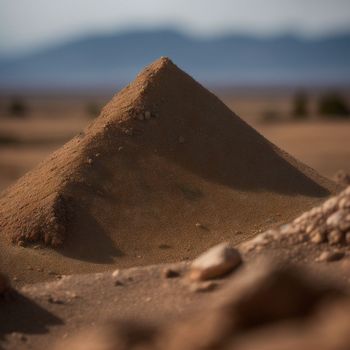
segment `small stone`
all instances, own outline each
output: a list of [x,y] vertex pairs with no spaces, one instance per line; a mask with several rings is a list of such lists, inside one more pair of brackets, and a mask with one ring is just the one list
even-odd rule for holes
[[236,268],[242,263],[242,259],[240,254],[238,250],[229,246],[227,243],[222,243],[211,248],[195,259],[192,264],[190,274],[190,279],[196,281],[201,281],[210,279],[220,277],[232,271]]
[[192,284],[191,284],[190,288],[191,292],[196,292],[194,293],[201,292],[209,292],[214,290],[217,289],[218,285],[217,283],[210,281],[206,281],[208,282],[199,282]]
[[327,237],[328,241],[331,245],[334,245],[340,243],[342,240],[343,236],[341,232],[337,230],[334,230],[329,233],[328,233]]
[[179,143],[183,144],[185,142],[185,138],[183,136],[179,136],[178,141]]
[[118,149],[118,151],[122,151],[124,147],[123,146],[119,146]]
[[93,162],[94,161],[90,158],[88,158],[87,161],[87,163],[91,165]]
[[166,268],[164,271],[164,277],[167,278],[176,278],[180,276],[180,273],[177,271],[170,268]]
[[148,120],[151,118],[151,112],[150,111],[146,111],[145,114],[145,119]]
[[115,269],[117,270],[113,271],[112,276],[114,278],[118,277],[120,273],[120,270],[119,269]]
[[317,229],[310,233],[310,240],[312,243],[319,244],[325,242],[326,238],[326,234],[321,231]]
[[316,261],[321,262],[331,262],[341,260],[344,256],[345,255],[344,252],[338,251],[329,252],[331,251],[324,251],[326,252],[322,252],[318,258],[317,257]]
[[338,227],[340,222],[343,218],[345,213],[344,212],[343,210],[340,210],[334,213],[330,216],[328,218],[326,222],[327,226],[332,228],[336,228]]

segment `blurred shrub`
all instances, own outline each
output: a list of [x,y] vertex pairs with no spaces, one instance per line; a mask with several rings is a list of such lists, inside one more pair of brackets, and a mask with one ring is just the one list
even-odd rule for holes
[[334,92],[329,93],[325,94],[319,98],[318,105],[318,113],[323,116],[334,117],[350,117],[350,111],[343,96],[341,94]]
[[98,104],[93,102],[89,102],[86,107],[86,111],[89,117],[92,118],[96,118],[100,113],[101,108]]
[[10,102],[8,109],[8,111],[11,116],[18,117],[24,117],[29,113],[29,109],[27,105],[23,99],[19,97],[14,97]]
[[265,123],[276,123],[282,121],[282,119],[279,112],[275,110],[271,109],[269,109],[264,111],[263,111],[260,118],[260,122]]
[[295,94],[293,101],[292,112],[292,116],[296,119],[305,119],[308,117],[309,113],[309,100],[307,94],[304,92],[299,92]]

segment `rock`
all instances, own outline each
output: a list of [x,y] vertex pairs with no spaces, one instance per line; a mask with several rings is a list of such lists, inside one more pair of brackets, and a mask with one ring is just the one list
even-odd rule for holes
[[318,258],[317,257],[316,261],[321,262],[331,262],[341,260],[344,256],[345,255],[344,252],[338,251],[324,251],[326,252],[322,252]]
[[219,284],[212,281],[207,281],[205,282],[197,282],[190,285],[190,288],[191,292],[197,293],[198,292],[209,292],[214,290],[217,289],[218,285]]
[[167,278],[176,278],[180,276],[180,273],[179,272],[175,270],[170,268],[166,268],[164,271],[164,277]]
[[329,243],[332,245],[338,244],[342,241],[343,235],[339,230],[332,230],[332,231],[328,233],[327,238]]
[[347,213],[343,210],[340,210],[336,212],[329,216],[326,222],[327,226],[331,228],[338,228],[340,223],[343,219],[346,214]]
[[113,271],[112,274],[112,278],[115,278],[119,276],[120,272],[120,271],[121,270],[117,269]]
[[222,243],[218,245],[213,247],[204,253],[194,260],[191,266],[190,279],[194,281],[201,281],[210,279],[220,277],[232,271],[240,265],[242,261],[241,255],[237,249],[231,247],[226,243]]
[[326,234],[323,232],[317,229],[310,233],[310,241],[313,243],[318,244],[322,243],[326,241]]

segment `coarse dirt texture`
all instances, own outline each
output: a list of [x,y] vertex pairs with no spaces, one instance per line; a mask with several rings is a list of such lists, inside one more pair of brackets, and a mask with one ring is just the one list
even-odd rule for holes
[[268,250],[274,246],[279,249],[283,246],[291,247],[297,245],[304,244],[311,247],[320,245],[339,252],[344,251],[348,251],[350,246],[350,185],[339,194],[327,200],[323,204],[304,213],[289,224],[284,225],[275,229],[271,229],[249,241],[241,244],[241,249],[246,252]]
[[[316,264],[309,260],[307,265],[290,266],[291,261],[250,259],[247,255],[244,266],[230,275],[212,282],[217,288],[192,289],[194,282],[188,280],[189,264],[158,265],[120,270],[117,274],[109,272],[93,274],[66,276],[57,281],[24,286],[16,292],[6,301],[0,301],[0,349],[48,349],[55,343],[63,344],[60,349],[84,350],[132,349],[141,343],[148,349],[237,349],[230,344],[253,341],[256,350],[265,344],[263,335],[268,336],[268,344],[273,344],[275,339],[282,341],[285,331],[293,341],[302,341],[294,334],[295,328],[310,326],[314,337],[318,325],[328,310],[334,314],[336,309],[327,308],[328,301],[336,300],[340,310],[346,305],[349,283],[349,258],[329,264]],[[349,324],[348,314],[344,313],[343,318],[332,317],[329,321],[344,326]],[[164,273],[170,269],[178,273],[177,277],[170,278]],[[310,337],[309,328],[305,328],[305,336]],[[338,341],[345,341],[335,332],[332,337],[338,336]],[[215,347],[203,347],[203,344],[215,344]],[[83,336],[75,336],[83,330]],[[123,347],[124,341],[131,342]]]
[[[226,240],[236,244],[275,224],[287,222],[337,190],[337,186],[277,148],[239,118],[217,98],[177,67],[168,58],[161,58],[141,72],[137,78],[109,102],[98,118],[90,124],[84,132],[74,138],[3,193],[0,200],[1,248],[0,263],[4,271],[18,283],[30,282],[47,279],[53,273],[72,273],[104,270],[115,264],[119,266],[131,266],[188,259],[217,243]],[[54,248],[34,249],[41,246]]]
[[[45,349],[58,342],[59,349],[85,350],[134,349],[183,349],[195,350],[204,349],[296,349],[347,349],[350,343],[349,328],[350,246],[343,241],[334,246],[327,242],[316,244],[308,239],[299,239],[300,234],[289,230],[293,223],[263,233],[239,246],[243,259],[243,264],[229,275],[211,281],[199,282],[191,281],[192,264],[185,263],[130,268],[95,274],[57,276],[57,281],[24,286],[6,300],[0,300],[0,348],[7,349]],[[331,201],[339,203],[348,194],[348,190],[325,202],[321,208]],[[336,260],[318,259],[322,254],[338,252]],[[82,331],[82,335],[74,336]]]

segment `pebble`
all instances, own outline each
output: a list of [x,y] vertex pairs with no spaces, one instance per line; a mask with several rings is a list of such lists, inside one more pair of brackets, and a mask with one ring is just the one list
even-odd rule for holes
[[326,235],[320,231],[318,230],[314,230],[316,231],[311,232],[310,236],[310,240],[312,243],[319,244],[325,242],[326,238]]
[[329,244],[334,245],[340,243],[342,240],[343,236],[341,232],[337,230],[331,230],[333,231],[329,232],[327,236]]
[[345,255],[344,252],[338,251],[325,251],[327,252],[322,252],[318,258],[317,257],[316,261],[321,262],[331,262],[341,260],[344,256]]
[[212,281],[208,281],[206,282],[194,283],[190,285],[190,291],[193,292],[197,293],[198,292],[209,292],[214,290],[217,289],[218,285],[219,284]]
[[114,270],[112,273],[112,277],[115,278],[118,276],[119,276],[120,272],[120,270],[118,269]]
[[189,276],[191,280],[196,281],[201,281],[215,278],[220,277],[232,271],[239,266],[242,262],[241,254],[238,250],[232,247],[227,243],[222,243],[211,248],[195,259],[192,264],[190,274]]

